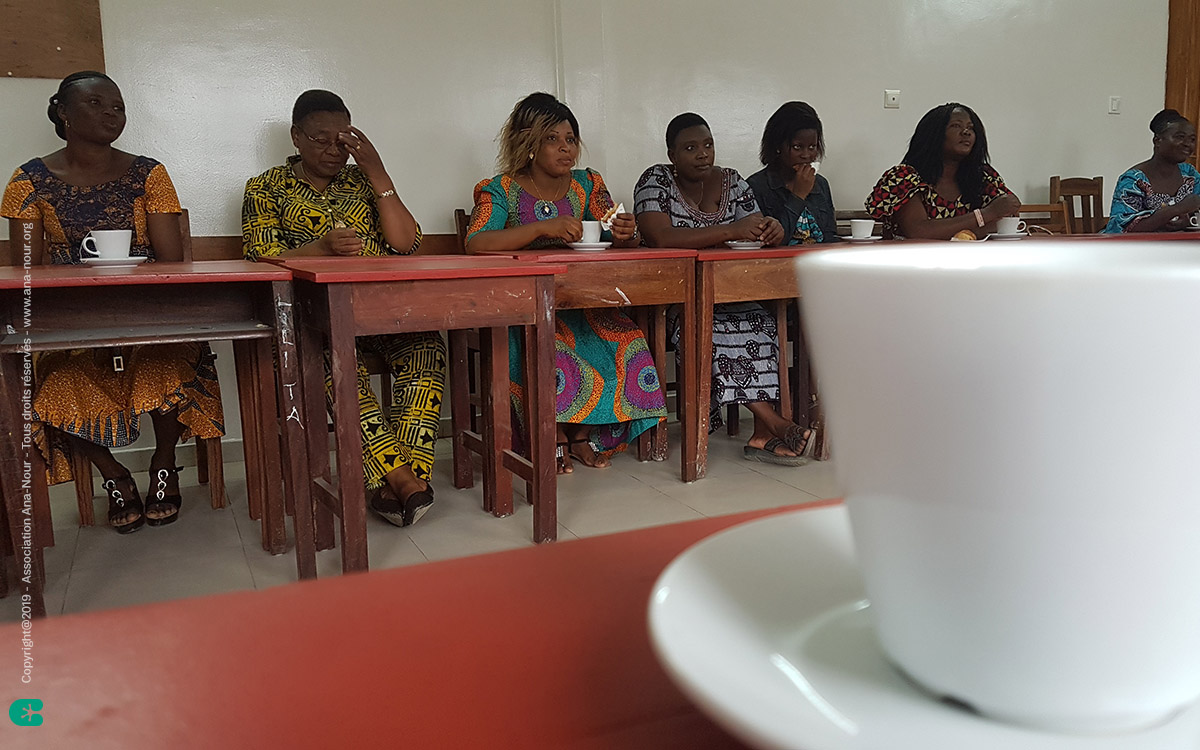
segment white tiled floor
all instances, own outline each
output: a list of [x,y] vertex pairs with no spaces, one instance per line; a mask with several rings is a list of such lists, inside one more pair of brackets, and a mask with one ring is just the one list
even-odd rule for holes
[[[51,492],[57,544],[45,552],[47,575],[46,602],[50,615],[80,612],[244,589],[261,589],[298,580],[292,550],[274,557],[261,550],[259,525],[248,518],[243,466],[232,463],[225,468],[230,507],[219,512],[210,509],[206,488],[195,485],[195,472],[184,471],[184,506],[180,520],[171,526],[143,529],[124,537],[103,526],[78,528],[73,487],[61,484]],[[671,429],[672,456],[666,463],[639,463],[633,455],[619,455],[607,471],[578,466],[574,474],[559,478],[559,541],[748,510],[812,501],[838,495],[831,463],[821,462],[794,469],[742,460],[743,439],[727,437],[723,431],[712,436],[707,479],[687,485],[678,479],[677,429]],[[531,545],[532,510],[519,498],[524,485],[519,481],[515,515],[500,520],[482,511],[480,484],[469,490],[453,489],[448,440],[439,444],[435,481],[438,502],[418,525],[402,530],[371,516],[367,525],[371,568],[395,567]],[[340,573],[340,552],[336,549],[318,553],[318,575],[331,576]],[[0,622],[18,620],[17,597],[0,600]],[[97,517],[105,512],[101,498],[97,498]],[[748,418],[743,425],[744,437],[750,427]]]

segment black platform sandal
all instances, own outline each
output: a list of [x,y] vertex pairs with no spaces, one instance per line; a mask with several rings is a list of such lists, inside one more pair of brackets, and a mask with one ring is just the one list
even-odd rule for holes
[[[108,522],[118,534],[131,534],[141,527],[146,521],[143,504],[137,493],[137,489],[132,477],[127,476],[117,480],[105,480],[101,485],[108,495],[109,503]],[[134,520],[119,525],[115,520],[131,511],[138,512],[138,517]],[[132,496],[127,498],[120,487],[125,487]]]
[[151,475],[151,484],[146,503],[146,509],[171,510],[170,515],[157,518],[146,516],[147,525],[155,527],[171,524],[177,519],[182,505],[182,498],[179,493],[167,495],[168,481],[174,475],[177,487],[178,474],[182,467],[175,467],[172,469],[162,468]]

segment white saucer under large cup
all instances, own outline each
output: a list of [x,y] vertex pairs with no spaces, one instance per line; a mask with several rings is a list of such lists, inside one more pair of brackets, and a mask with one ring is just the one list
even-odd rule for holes
[[1147,728],[1200,697],[1200,413],[1200,257],[1187,243],[1114,241],[1065,243],[1030,238],[1026,242],[910,245],[813,253],[797,260],[808,346],[819,379],[871,609],[883,649],[894,663],[934,693],[966,701],[986,715],[1025,725],[1094,734]]
[[1106,738],[1042,732],[993,721],[937,700],[913,686],[882,657],[863,596],[845,509],[835,507],[775,515],[733,528],[698,543],[672,562],[653,587],[648,616],[652,643],[665,668],[685,693],[716,721],[752,747],[804,750],[1200,750],[1200,707],[1193,707],[1154,729]]
[[573,242],[568,244],[568,246],[575,250],[584,251],[600,251],[608,248],[612,246],[612,242]]
[[81,259],[84,264],[100,267],[114,268],[135,266],[143,263],[147,261],[149,257],[143,256],[129,256],[127,257],[108,258],[90,257],[85,257]]

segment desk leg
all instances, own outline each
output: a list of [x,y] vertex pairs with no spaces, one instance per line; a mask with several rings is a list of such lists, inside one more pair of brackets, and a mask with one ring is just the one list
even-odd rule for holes
[[[293,503],[293,523],[296,547],[298,578],[303,579],[316,577],[312,495],[305,439],[306,426],[317,431],[325,438],[323,411],[319,412],[320,428],[312,428],[307,418],[299,369],[300,356],[296,340],[297,334],[296,316],[291,282],[272,282],[272,297],[275,309],[277,362],[278,372],[276,380],[279,420],[281,418],[283,475],[286,491]],[[319,364],[321,355],[319,350],[309,355]],[[285,521],[280,517],[281,528]]]
[[364,488],[363,453],[357,383],[357,364],[349,284],[329,284],[328,289],[329,333],[333,396],[333,417],[337,454],[343,572],[364,571],[368,569],[368,557],[366,533],[366,504]]
[[[649,314],[657,308],[637,307],[630,310],[630,317],[640,330],[647,341],[648,348],[659,374],[664,373],[663,364],[658,357],[658,353],[653,345],[654,333]],[[652,460],[654,451],[653,439],[657,428],[652,428],[642,432],[637,439],[637,459],[643,462]]]
[[448,331],[450,362],[449,369],[452,428],[453,464],[454,485],[458,490],[473,487],[473,471],[470,451],[466,443],[465,433],[471,426],[470,382],[469,373],[469,356],[466,330],[458,329]]
[[532,499],[534,512],[533,531],[535,543],[556,540],[557,533],[555,435],[555,368],[554,282],[552,276],[539,276],[536,289],[537,307],[536,324],[525,327],[525,350],[531,353],[532,366],[526,369],[526,401],[529,406],[530,458],[533,466]]
[[770,312],[775,317],[777,325],[777,346],[778,354],[777,367],[780,391],[779,413],[783,417],[794,420],[792,395],[789,384],[788,330],[787,315],[789,299],[779,299],[769,303],[771,307]]
[[[316,318],[320,317],[319,308],[327,307],[324,287],[305,285],[307,294],[298,307],[301,312],[296,327],[299,333],[297,358],[300,364],[301,397],[304,405],[303,412],[309,421],[305,425],[309,473],[304,481],[308,483],[319,478],[328,484],[331,479],[323,359],[324,342],[321,333],[316,327]],[[303,514],[298,505],[294,520],[297,531],[297,556],[304,554],[298,545],[302,536],[301,525],[315,525],[314,539],[316,550],[331,549],[334,545],[333,513],[326,504],[323,494],[313,494],[312,484],[307,484],[313,506],[312,515]],[[312,311],[314,320],[305,320],[305,310]],[[307,561],[298,561],[301,566],[308,565]]]
[[[29,597],[28,603],[33,617],[44,617],[46,613],[43,594],[45,581],[42,551],[42,534],[38,524],[46,521],[35,506],[33,480],[28,488],[21,485],[27,470],[32,480],[41,465],[40,461],[28,459],[24,451],[36,452],[37,448],[31,444],[27,447],[22,446],[23,427],[18,403],[24,386],[21,376],[22,355],[0,355],[0,484],[19,584],[25,576],[26,546],[30,544],[28,562],[28,582],[16,589]],[[31,536],[24,536],[27,528]]]
[[281,442],[278,438],[280,420],[276,390],[276,377],[272,362],[271,346],[269,339],[258,339],[253,344],[257,354],[254,358],[254,380],[259,397],[258,402],[257,428],[261,462],[262,478],[260,484],[266,489],[262,499],[262,520],[261,529],[263,548],[272,555],[284,553],[286,546],[286,513],[283,492],[284,469],[281,454]]
[[[660,377],[666,373],[668,364],[666,347],[667,335],[667,306],[655,306],[651,311],[653,318],[650,326],[651,336],[650,344],[653,357]],[[656,461],[666,461],[669,452],[666,420],[664,420],[651,430],[652,435],[651,458]]]
[[262,429],[257,425],[258,403],[258,392],[255,385],[256,352],[252,340],[234,340],[233,345],[241,421],[243,434],[243,446],[249,518],[259,522],[262,518],[262,499],[265,493],[261,483],[263,475],[262,468]]
[[504,465],[503,456],[512,446],[509,397],[509,355],[507,329],[502,327],[480,329],[480,341],[481,359],[483,363],[482,411],[484,415],[483,426],[483,463],[484,505],[496,518],[513,514],[513,487],[512,476]]
[[[709,418],[709,405],[711,400],[712,346],[714,283],[712,264],[698,262],[685,304],[681,342],[689,344],[681,359],[685,376],[679,378],[683,384],[679,390],[687,398],[683,421],[683,436],[682,476],[686,483],[706,476],[707,465]],[[695,299],[697,278],[699,282],[699,300]]]

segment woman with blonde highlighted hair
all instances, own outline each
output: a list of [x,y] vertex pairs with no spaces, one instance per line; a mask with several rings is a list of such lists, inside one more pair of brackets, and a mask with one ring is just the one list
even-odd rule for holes
[[[579,126],[569,108],[548,93],[533,93],[517,103],[500,134],[499,175],[479,182],[474,191],[474,206],[467,236],[467,251],[473,253],[563,246],[582,239],[583,221],[607,220],[612,228],[600,237],[618,247],[634,247],[640,242],[634,215],[615,212],[615,205],[600,174],[590,169],[575,169],[580,147]],[[666,418],[665,400],[644,335],[622,310],[616,308],[560,311],[556,316],[556,370],[559,474],[572,472],[571,457],[591,467],[602,468],[636,436]],[[511,392],[518,417],[522,416],[523,387],[516,338],[510,338]]]

